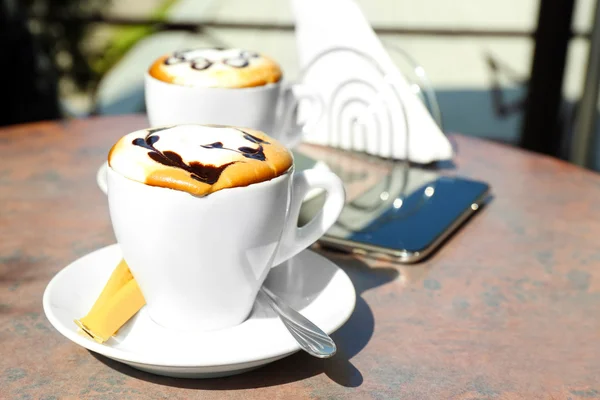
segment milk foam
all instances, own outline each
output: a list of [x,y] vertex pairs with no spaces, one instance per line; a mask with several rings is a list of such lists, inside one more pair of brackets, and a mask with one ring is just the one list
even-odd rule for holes
[[271,59],[257,53],[241,49],[196,49],[179,51],[163,56],[154,62],[149,71],[150,75],[160,80],[171,83],[189,86],[216,87],[247,87],[258,86],[279,81],[282,75],[279,65]]
[[291,166],[293,161],[290,152],[282,145],[262,132],[243,128],[219,126],[189,125],[178,125],[137,131],[126,135],[117,142],[109,154],[109,164],[112,169],[129,179],[154,186],[160,186],[202,195],[229,187],[243,186],[268,180],[285,173]]

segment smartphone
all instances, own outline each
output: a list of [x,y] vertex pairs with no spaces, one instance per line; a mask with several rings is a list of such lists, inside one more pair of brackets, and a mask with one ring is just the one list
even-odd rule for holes
[[[355,185],[337,221],[319,241],[322,246],[403,263],[415,263],[432,254],[449,236],[487,201],[491,190],[487,183],[460,177],[445,176],[432,169],[422,168],[363,155],[346,155],[343,163],[339,162],[342,155],[324,160],[328,167],[339,175],[346,185]],[[300,213],[299,226],[306,224],[320,209],[324,201],[324,192],[310,197],[303,205]],[[361,165],[364,173],[360,175]]]

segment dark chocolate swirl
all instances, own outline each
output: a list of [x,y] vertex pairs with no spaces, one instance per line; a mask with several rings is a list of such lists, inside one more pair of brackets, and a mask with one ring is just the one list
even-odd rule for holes
[[[176,152],[167,150],[163,151],[157,149],[153,146],[160,140],[160,136],[155,133],[172,128],[170,127],[148,129],[148,134],[143,138],[137,138],[132,141],[133,145],[145,148],[149,150],[148,155],[151,159],[163,165],[181,169],[189,173],[191,178],[211,185],[217,182],[224,170],[229,166],[239,161],[236,161],[217,166],[196,161],[185,163],[180,155]],[[247,158],[262,161],[266,161],[263,145],[270,143],[241,130],[245,139],[259,146],[256,148],[245,146],[239,147],[235,149],[224,147],[223,142],[216,142],[200,146],[204,148],[209,149],[229,150],[240,154]]]

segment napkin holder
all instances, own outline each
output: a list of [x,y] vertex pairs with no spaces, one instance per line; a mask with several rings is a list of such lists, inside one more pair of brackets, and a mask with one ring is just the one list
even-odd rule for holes
[[[361,152],[382,157],[425,164],[441,160],[450,160],[453,155],[452,146],[422,101],[411,91],[411,87],[390,56],[389,50],[399,52],[390,46],[386,49],[377,37],[357,5],[351,0],[331,0],[324,4],[316,0],[292,0],[296,23],[296,37],[300,66],[298,81],[319,94],[326,107],[317,123],[304,129],[305,142]],[[307,104],[299,104],[299,121],[307,121],[311,111]],[[409,142],[407,138],[409,129],[415,133]],[[439,114],[439,108],[434,112]]]

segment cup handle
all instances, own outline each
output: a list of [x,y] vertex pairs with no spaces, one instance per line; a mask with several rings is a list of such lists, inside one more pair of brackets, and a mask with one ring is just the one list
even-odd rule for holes
[[[296,83],[290,84],[283,89],[283,110],[281,118],[281,124],[279,130],[282,136],[282,141],[289,147],[293,147],[300,142],[303,134],[308,133],[314,130],[322,117],[325,106],[321,95],[304,85]],[[305,122],[299,126],[296,121],[298,106],[303,99],[310,103],[309,115]]]
[[[291,200],[287,219],[282,238],[277,254],[274,259],[273,265],[278,265],[294,256],[314,243],[335,223],[341,212],[345,202],[345,190],[341,179],[333,173],[328,171],[307,170],[294,173],[292,185]],[[312,220],[302,227],[297,227],[300,210],[304,199],[309,192],[315,188],[324,189],[326,193],[326,199],[323,207]]]

